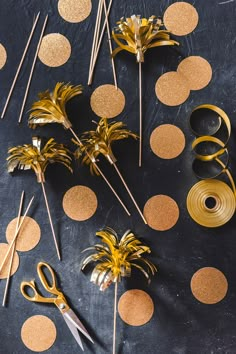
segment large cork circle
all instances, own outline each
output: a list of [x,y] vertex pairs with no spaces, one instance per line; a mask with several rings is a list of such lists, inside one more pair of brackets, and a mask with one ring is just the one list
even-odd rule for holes
[[211,66],[207,60],[199,56],[190,56],[183,60],[179,65],[177,69],[177,72],[184,76],[187,81],[189,86],[191,90],[199,90],[207,86],[211,80],[212,78],[212,70]]
[[183,76],[176,72],[168,72],[164,74],[157,80],[155,87],[155,91],[158,99],[164,104],[170,106],[176,106],[181,104],[186,101],[189,96],[190,92],[190,91],[187,80]]
[[154,304],[150,296],[144,291],[136,289],[134,289],[125,292],[119,300],[118,307],[118,311],[120,316],[123,321],[129,325],[134,326],[140,326],[145,324],[150,321],[153,315],[154,311]]
[[[29,251],[35,247],[36,247],[40,240],[41,233],[40,228],[38,224],[35,220],[30,217],[26,216],[23,222],[17,237],[16,246],[16,250],[19,251],[23,252],[25,251]],[[14,218],[8,225],[6,231],[6,237],[9,244],[13,239],[15,234],[15,233],[17,222],[17,218]]]
[[63,198],[63,208],[66,215],[70,218],[77,221],[83,221],[88,219],[92,217],[96,211],[98,204],[96,194],[89,188],[85,186],[79,185],[69,189],[65,194]]
[[175,158],[181,154],[184,149],[185,145],[185,137],[181,129],[174,125],[168,124],[163,124],[156,128],[152,133],[150,139],[150,145],[152,150],[154,154],[163,159],[171,159]]
[[219,270],[215,268],[211,267],[206,267],[198,270],[192,277],[190,286],[193,294],[196,299],[205,304],[215,304],[219,302],[226,296],[228,288],[228,283],[226,278],[224,274]]
[[125,106],[125,97],[123,93],[118,87],[118,89],[113,85],[108,84],[100,86],[99,87],[95,89],[91,96],[90,103],[92,109],[97,116],[107,118],[113,118],[119,115],[123,110]]
[[21,338],[25,346],[32,351],[37,352],[42,352],[47,350],[55,343],[57,333],[55,325],[52,320],[45,316],[40,315],[36,315],[29,318],[25,321],[21,329]]
[[4,66],[6,62],[7,58],[7,53],[5,48],[0,42],[0,68],[1,70]]
[[64,36],[58,33],[52,33],[43,37],[38,55],[38,56],[42,63],[50,67],[57,67],[62,65],[66,63],[68,60],[71,54],[71,46],[69,40]]
[[[4,279],[8,277],[8,274],[11,257],[12,251],[12,249],[9,253],[9,255],[0,273],[0,279]],[[5,256],[9,249],[9,245],[4,243],[0,243],[0,264],[1,264],[5,257]],[[19,266],[19,257],[17,253],[18,252],[14,252],[14,256],[11,271],[11,275],[15,274]]]
[[86,19],[90,14],[92,7],[92,5],[91,0],[59,0],[58,3],[58,10],[61,17],[68,22],[73,23],[77,23],[82,21]]
[[164,14],[163,21],[165,26],[169,31],[175,35],[182,36],[186,35],[192,32],[196,27],[198,23],[199,18],[198,14],[196,10],[191,4],[184,2],[175,2],[174,4],[170,5],[167,9]]
[[171,229],[177,222],[179,218],[179,209],[177,203],[173,199],[166,195],[157,195],[150,198],[146,203],[144,207],[144,215],[146,219],[149,226],[153,229],[159,231],[163,231]]

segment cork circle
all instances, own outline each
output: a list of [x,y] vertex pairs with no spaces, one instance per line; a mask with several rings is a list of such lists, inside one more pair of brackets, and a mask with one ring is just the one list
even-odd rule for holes
[[119,115],[123,110],[125,106],[125,97],[123,93],[118,87],[118,89],[113,85],[108,84],[100,86],[99,87],[95,89],[91,96],[90,103],[92,109],[97,116],[107,118],[113,118]]
[[55,343],[57,333],[55,325],[52,320],[45,316],[40,315],[36,315],[29,318],[25,321],[21,329],[21,338],[25,346],[29,349],[36,352],[42,352],[47,350]]
[[[29,251],[35,247],[36,247],[40,240],[41,233],[40,228],[37,222],[33,219],[27,216],[26,216],[24,220],[18,235],[16,243],[16,250],[19,251],[23,252],[25,251]],[[6,231],[6,238],[9,244],[13,239],[15,234],[15,233],[17,221],[17,217],[8,224]]]
[[58,5],[58,11],[61,17],[68,22],[72,23],[76,23],[80,22],[84,20],[89,16],[91,12],[92,6],[91,0],[59,0]]
[[58,33],[52,33],[43,37],[38,55],[38,56],[42,63],[50,67],[57,67],[62,65],[66,63],[68,60],[71,54],[71,46],[69,40],[64,36]]
[[[0,279],[4,279],[8,277],[8,272],[10,263],[11,255],[12,251],[10,251],[9,255],[0,273]],[[19,266],[19,257],[16,251],[14,254],[14,255],[11,272],[11,275],[15,274]],[[7,252],[8,252],[9,246],[8,244],[4,243],[0,243],[0,260],[2,260],[4,259]]]
[[150,145],[152,150],[154,154],[163,159],[172,159],[180,155],[184,149],[185,145],[185,137],[181,129],[174,125],[168,124],[164,124],[157,127],[152,133],[150,139]]
[[177,72],[184,76],[187,81],[189,86],[191,90],[199,90],[207,86],[211,80],[212,78],[212,70],[211,66],[207,60],[199,56],[190,56],[183,60],[179,65],[177,69]]
[[196,10],[191,4],[184,2],[175,2],[175,3],[169,6],[166,10],[164,14],[163,21],[165,26],[171,33],[175,35],[182,36],[186,35],[192,32],[197,26],[199,18],[198,14]]
[[127,291],[120,297],[118,305],[118,311],[120,316],[123,321],[129,325],[134,326],[140,326],[145,324],[150,321],[153,315],[154,311],[154,304],[150,296],[144,291],[136,289],[132,289]]
[[163,103],[166,105],[171,106],[176,106],[181,104],[186,101],[189,96],[190,92],[190,91],[187,80],[183,76],[176,72],[168,72],[164,74],[157,80],[155,87],[156,94],[158,99]]
[[0,68],[1,70],[4,66],[6,62],[7,58],[7,53],[5,48],[0,42]]
[[228,288],[228,283],[226,278],[224,274],[219,270],[215,268],[211,267],[206,267],[198,270],[193,276],[191,280],[191,284],[190,284],[193,295],[196,299],[205,304],[215,304],[219,302],[226,296]]
[[150,198],[146,203],[144,207],[144,215],[146,219],[149,226],[153,229],[159,231],[165,231],[171,229],[177,222],[179,218],[179,209],[177,203],[173,199],[166,195],[157,195]]
[[70,218],[77,221],[83,221],[88,219],[92,217],[96,211],[98,204],[96,194],[89,188],[85,186],[80,185],[71,188],[66,192],[63,198],[63,208],[66,215]]

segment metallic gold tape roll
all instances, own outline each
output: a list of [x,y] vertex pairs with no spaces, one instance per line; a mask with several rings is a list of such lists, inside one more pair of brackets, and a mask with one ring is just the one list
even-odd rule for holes
[[[225,183],[221,181],[217,180],[210,179],[208,180],[204,180],[197,183],[192,187],[188,194],[187,199],[187,208],[190,215],[194,221],[203,226],[212,228],[221,226],[227,223],[231,219],[235,212],[236,206],[236,201],[235,196],[231,188]],[[208,202],[213,202],[214,205],[208,207]]]

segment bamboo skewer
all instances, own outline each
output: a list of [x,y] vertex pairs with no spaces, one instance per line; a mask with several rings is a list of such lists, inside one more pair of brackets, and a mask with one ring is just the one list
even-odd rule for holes
[[141,167],[142,163],[142,134],[143,136],[142,131],[142,64],[143,63],[139,62],[139,133],[140,137],[139,144],[139,167]]
[[46,26],[48,18],[48,14],[45,18],[43,25],[38,43],[33,61],[30,73],[27,84],[24,97],[23,100],[20,113],[18,120],[18,123],[22,122],[21,121],[23,112],[28,94],[29,89],[31,82],[34,70],[37,58],[41,43]]
[[[10,280],[12,267],[13,263],[14,255],[16,246],[16,242],[14,242],[14,244],[12,248],[12,252],[11,254],[9,266],[6,282],[5,288],[2,305],[3,307],[5,306],[7,297]],[[23,204],[24,198],[24,190],[21,195],[20,203],[19,208],[17,219],[16,228],[15,232],[16,232],[19,226],[20,219],[22,211]]]
[[27,52],[29,46],[36,26],[40,15],[40,12],[39,12],[36,17],[33,23],[33,25],[27,42],[23,53],[19,64],[14,78],[8,94],[3,110],[1,114],[1,119],[3,119],[6,111],[13,91],[19,74]]
[[116,326],[117,310],[117,292],[118,284],[116,280],[115,284],[114,299],[114,314],[113,331],[113,354],[117,353],[116,352]]

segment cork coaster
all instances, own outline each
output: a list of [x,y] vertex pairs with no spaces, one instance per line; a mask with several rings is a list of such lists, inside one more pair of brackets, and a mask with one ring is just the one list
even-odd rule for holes
[[157,97],[160,101],[166,105],[171,106],[176,106],[181,104],[186,101],[189,96],[190,92],[190,91],[187,80],[183,76],[176,72],[168,72],[164,74],[157,80],[155,88],[156,93]]
[[91,107],[95,114],[100,117],[108,118],[112,118],[118,116],[123,110],[125,106],[125,97],[123,93],[119,88],[117,90],[114,85],[106,84],[107,85],[98,86],[100,87],[96,88],[94,92],[92,93],[90,101]]
[[85,186],[80,185],[70,188],[65,194],[63,198],[63,208],[66,215],[72,219],[78,221],[83,221],[88,219],[92,217],[96,211],[98,204],[96,194],[89,188]]
[[199,56],[190,56],[183,60],[179,65],[176,71],[185,77],[191,90],[199,90],[207,86],[211,80],[212,78],[212,70],[211,66],[207,60]]
[[175,35],[181,36],[186,35],[192,32],[196,27],[198,23],[199,18],[198,14],[196,10],[191,4],[184,2],[175,2],[175,3],[169,6],[165,12],[164,15],[163,19],[165,27],[172,33]]
[[177,203],[173,199],[166,195],[157,195],[150,198],[146,203],[144,207],[144,215],[146,219],[148,224],[151,228],[155,230],[162,231],[168,230],[174,226],[177,222],[179,217],[179,209]]
[[[16,250],[19,251],[29,251],[35,247],[36,247],[40,240],[41,233],[40,228],[38,224],[35,220],[30,217],[26,216],[19,232],[17,239],[16,246]],[[9,244],[13,239],[15,234],[15,233],[17,221],[17,217],[8,224],[6,231],[6,238]]]
[[153,315],[154,311],[154,304],[150,296],[144,291],[136,289],[134,289],[125,292],[119,300],[118,307],[118,311],[120,316],[123,321],[129,325],[134,326],[140,326],[145,324],[150,321]]
[[59,0],[58,5],[58,10],[61,17],[65,20],[71,23],[76,23],[80,22],[84,20],[89,16],[91,12],[92,6],[91,0]]
[[7,58],[7,54],[4,46],[0,43],[0,68],[1,70],[4,66],[6,62]]
[[163,159],[173,159],[181,154],[185,146],[185,137],[181,129],[180,129],[174,125],[168,124],[163,124],[156,128],[152,133],[150,139],[150,145],[153,152],[159,157]]
[[62,65],[66,63],[68,60],[71,54],[71,46],[69,40],[64,36],[58,33],[52,33],[43,37],[40,48],[38,56],[41,61],[41,62],[50,67],[57,67]]
[[228,283],[226,278],[224,274],[219,270],[215,268],[211,267],[206,267],[198,270],[192,277],[190,286],[193,294],[196,299],[205,304],[214,304],[220,302],[226,295],[228,288]]
[[24,323],[21,329],[21,338],[25,346],[29,349],[36,352],[40,352],[48,350],[54,343],[56,339],[57,331],[54,322],[46,316],[39,315],[35,315],[27,319]]
[[[10,251],[9,255],[5,264],[3,268],[0,273],[0,279],[4,279],[8,277],[8,273],[10,262],[12,251]],[[4,243],[0,243],[0,266],[9,248],[9,245]],[[11,275],[15,274],[19,266],[19,257],[16,251],[14,254],[14,255],[11,272]]]

